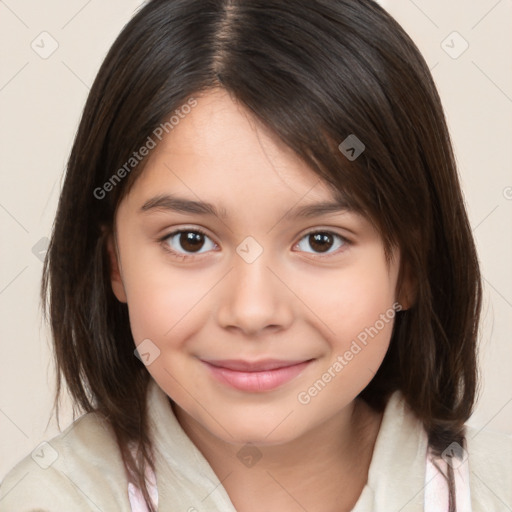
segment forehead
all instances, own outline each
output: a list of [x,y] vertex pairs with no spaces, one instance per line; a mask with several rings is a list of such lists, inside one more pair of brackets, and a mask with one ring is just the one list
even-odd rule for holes
[[251,113],[222,90],[214,90],[196,98],[197,104],[174,125],[151,152],[141,174],[133,188],[133,194],[140,200],[176,191],[198,200],[206,195],[209,201],[222,203],[225,209],[233,208],[238,209],[242,205],[263,208],[274,202],[291,205],[299,201],[340,200],[339,196],[287,146],[258,121]]

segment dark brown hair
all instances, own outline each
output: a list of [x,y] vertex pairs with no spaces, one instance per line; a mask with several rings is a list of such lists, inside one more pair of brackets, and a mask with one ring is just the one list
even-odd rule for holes
[[[377,374],[359,396],[381,412],[390,394],[398,388],[426,429],[430,445],[439,456],[451,442],[464,443],[464,424],[472,412],[477,387],[476,344],[481,298],[479,267],[442,107],[428,67],[413,42],[395,20],[371,0],[151,0],[129,22],[111,48],[90,91],[69,160],[43,274],[42,299],[52,329],[58,370],[56,405],[65,380],[78,411],[96,411],[110,422],[130,475],[150,502],[143,476],[147,464],[153,467],[146,409],[147,370],[135,356],[126,303],[117,302],[110,285],[106,237],[112,230],[116,207],[144,168],[143,161],[99,199],[97,192],[135,153],[165,118],[195,95],[216,87],[223,87],[352,205],[376,225],[387,249],[398,246],[402,261],[400,282],[408,275],[414,284],[414,304],[397,315],[389,349]],[[347,159],[337,146],[352,133],[365,144],[365,151],[354,161]],[[450,510],[455,510],[453,471],[449,466]],[[137,457],[131,457],[128,444],[138,443]]]

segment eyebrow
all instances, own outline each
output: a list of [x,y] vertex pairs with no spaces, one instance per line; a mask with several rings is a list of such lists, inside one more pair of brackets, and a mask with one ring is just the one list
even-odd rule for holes
[[[207,202],[192,200],[174,195],[165,194],[161,194],[150,199],[145,202],[140,209],[141,213],[161,210],[174,212],[214,216],[224,219],[228,217],[227,211],[223,208],[218,209],[215,205]],[[282,216],[286,218],[309,218],[323,215],[331,213],[339,213],[353,210],[345,201],[339,199],[335,201],[325,201],[314,203],[292,208]]]

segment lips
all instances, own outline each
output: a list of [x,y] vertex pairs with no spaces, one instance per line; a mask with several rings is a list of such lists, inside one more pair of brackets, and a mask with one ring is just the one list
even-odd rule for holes
[[292,361],[288,361],[272,359],[268,359],[257,362],[252,362],[241,360],[216,360],[204,361],[214,366],[230,370],[248,372],[254,372],[272,370],[289,367],[304,362],[304,360]]
[[291,361],[271,359],[258,361],[232,360],[214,360],[202,361],[208,369],[213,377],[224,384],[241,391],[252,392],[257,392],[268,391],[279,387],[299,375],[313,360],[307,360]]

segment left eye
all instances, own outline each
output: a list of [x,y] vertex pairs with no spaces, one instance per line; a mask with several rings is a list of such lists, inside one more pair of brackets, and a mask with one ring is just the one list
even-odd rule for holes
[[[215,243],[203,232],[195,230],[181,230],[169,234],[165,239],[166,243],[170,246],[171,250],[179,254],[198,254],[212,249],[215,247]],[[177,248],[179,245],[181,249]]]
[[[297,245],[303,252],[324,253],[333,252],[347,244],[347,240],[340,235],[330,232],[318,231],[320,232],[315,232],[309,233],[302,238]],[[309,247],[312,251],[307,249]]]

